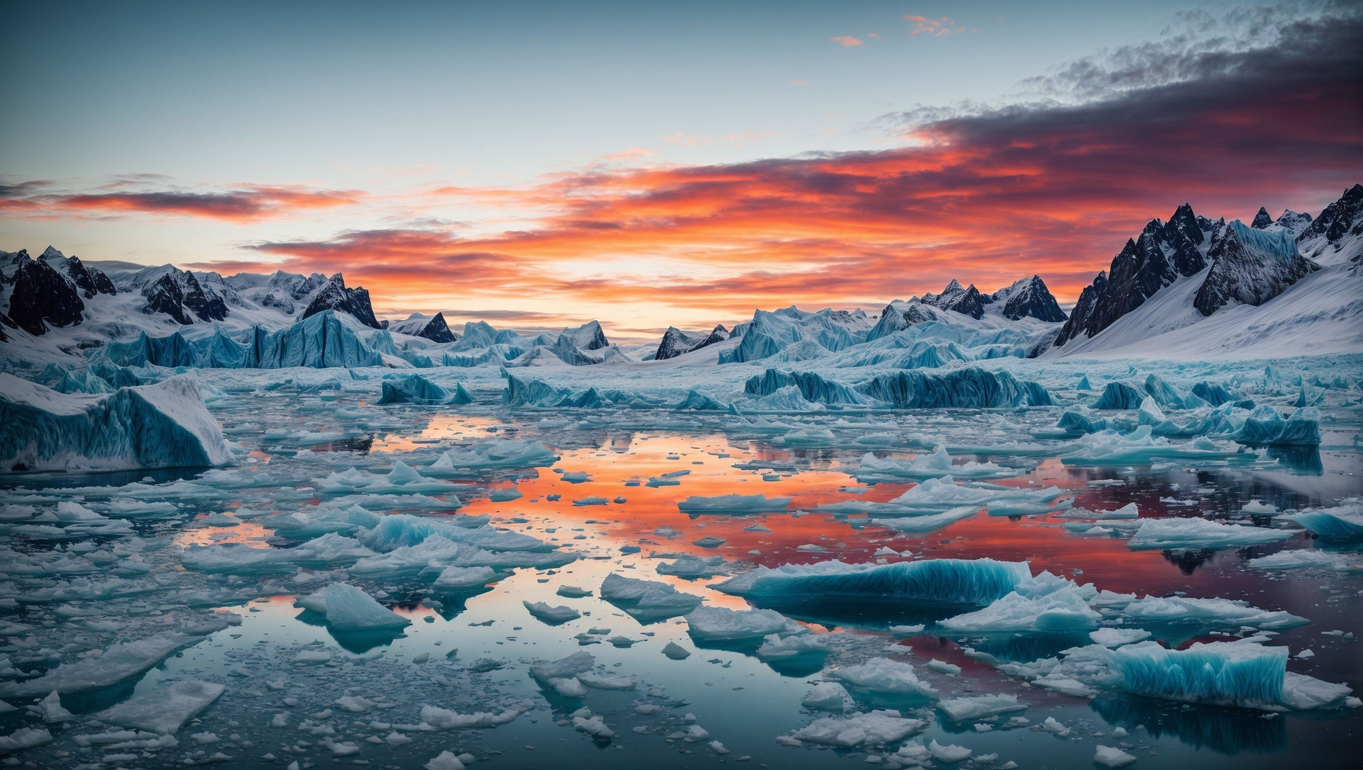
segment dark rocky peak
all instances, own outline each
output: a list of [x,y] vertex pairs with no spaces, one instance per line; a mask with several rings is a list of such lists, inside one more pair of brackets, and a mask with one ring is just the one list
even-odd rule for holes
[[1363,233],[1363,185],[1357,184],[1344,192],[1340,199],[1326,207],[1316,219],[1297,236],[1299,241],[1322,237],[1329,243],[1337,246],[1347,235]]
[[31,259],[26,249],[22,249],[17,252],[0,252],[0,285],[11,283],[17,275],[17,271],[20,265],[26,260]]
[[671,326],[666,331],[654,356],[654,360],[666,360],[729,339],[730,335],[729,331],[722,324],[716,326],[708,335],[696,334],[686,332]]
[[1206,238],[1205,231],[1209,229],[1210,223],[1203,218],[1195,215],[1190,205],[1186,203],[1177,208],[1167,224],[1169,240],[1174,240],[1174,233],[1179,233],[1185,236],[1195,245],[1201,244]]
[[1273,220],[1267,211],[1265,207],[1261,207],[1256,214],[1251,223],[1250,228],[1262,230],[1267,228],[1273,224]]
[[1088,328],[1094,317],[1100,298],[1108,287],[1107,271],[1100,271],[1090,286],[1084,288],[1074,307],[1071,311],[1069,318],[1061,329],[1055,343],[1056,347],[1064,345],[1068,341],[1087,333]]
[[1015,282],[1010,286],[999,290],[992,295],[993,302],[1003,302],[1002,315],[1011,320],[1019,320],[1025,317],[1031,317],[1048,322],[1064,322],[1067,317],[1040,277],[1034,275]]
[[224,320],[229,312],[224,299],[211,289],[208,289],[188,270],[168,274],[174,277],[181,290],[183,306],[192,311],[203,321]]
[[25,250],[21,250],[14,278],[14,288],[11,294],[8,316],[17,326],[34,335],[41,335],[47,331],[47,324],[58,327],[81,324],[84,306],[75,282],[55,270],[45,259],[32,260]]
[[100,270],[93,268],[87,268],[78,257],[73,256],[65,260],[64,268],[66,273],[80,289],[86,299],[90,299],[99,294],[116,295],[117,291],[111,280]]
[[382,328],[374,315],[367,290],[361,287],[346,288],[342,274],[338,272],[330,278],[318,289],[300,320],[306,319],[318,313],[330,310],[348,313],[365,325],[377,329]]
[[450,343],[455,342],[459,339],[449,328],[441,312],[432,317],[415,314],[405,320],[393,322],[382,321],[383,327],[395,332],[421,337],[439,343]]
[[1291,234],[1283,231],[1267,232],[1247,227],[1237,221],[1220,225],[1213,235],[1208,255],[1212,262],[1212,267],[1194,299],[1194,305],[1202,315],[1208,316],[1227,304],[1240,303],[1257,306],[1275,297],[1308,273],[1319,269],[1318,265],[1300,255]]
[[224,320],[230,312],[223,298],[211,288],[206,288],[191,271],[181,271],[172,267],[151,284],[143,289],[143,295],[146,301],[144,312],[149,314],[158,312],[167,314],[178,323],[185,325],[195,323],[195,317],[202,321]]
[[143,312],[149,314],[158,313],[165,313],[177,322],[183,325],[195,323],[184,307],[184,297],[179,284],[174,278],[172,273],[166,273],[153,283],[143,289],[143,295],[146,301]]
[[952,279],[941,294],[935,295],[928,293],[923,295],[920,302],[943,310],[959,312],[970,316],[979,320],[983,315],[985,305],[993,302],[992,297],[981,294],[972,283],[968,288],[962,288],[958,280]]

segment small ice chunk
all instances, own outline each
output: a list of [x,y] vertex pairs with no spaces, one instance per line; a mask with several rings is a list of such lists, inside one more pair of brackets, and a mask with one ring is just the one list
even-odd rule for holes
[[948,718],[956,722],[973,721],[1004,714],[1019,712],[1028,709],[1027,704],[1019,702],[1015,695],[1007,694],[996,694],[953,698],[941,701],[937,706]]
[[919,680],[911,664],[878,657],[859,665],[843,667],[827,672],[825,676],[839,681],[852,688],[869,692],[915,694],[931,696],[936,694],[936,690],[926,683]]
[[675,642],[669,642],[662,650],[663,654],[673,660],[683,660],[692,654],[690,651],[682,647]]
[[973,751],[967,748],[955,745],[941,745],[934,739],[928,744],[928,749],[934,759],[945,764],[959,763],[970,757]]
[[453,752],[446,750],[424,764],[425,770],[465,770],[465,766]]
[[1137,757],[1130,754],[1116,747],[1110,747],[1098,744],[1095,749],[1095,756],[1093,761],[1097,764],[1112,768],[1127,766],[1137,761]]
[[933,671],[951,676],[959,676],[962,669],[958,666],[935,659],[931,659],[924,667]]
[[822,682],[809,691],[802,700],[801,705],[806,708],[825,711],[842,712],[846,710],[850,697],[846,689],[840,684],[836,682]]
[[1151,636],[1150,632],[1137,628],[1122,628],[1104,627],[1090,632],[1089,636],[1092,641],[1105,647],[1112,648],[1145,640]]
[[543,602],[535,602],[523,601],[526,610],[534,617],[546,623],[557,625],[579,618],[581,614],[573,608],[565,606],[551,606]]

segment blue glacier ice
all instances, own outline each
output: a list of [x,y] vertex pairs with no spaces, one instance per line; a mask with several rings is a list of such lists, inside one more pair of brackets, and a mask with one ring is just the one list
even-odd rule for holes
[[1095,409],[1106,410],[1120,410],[1137,409],[1145,396],[1144,392],[1125,382],[1114,381],[1107,384],[1099,398],[1091,407]]
[[686,398],[674,407],[679,410],[690,411],[728,411],[729,405],[720,402],[712,397],[692,389],[687,392]]
[[1270,647],[1247,641],[1195,643],[1185,650],[1170,650],[1154,642],[1142,642],[1106,651],[1105,657],[1110,668],[1119,676],[1118,688],[1133,694],[1168,700],[1271,710],[1281,705],[1289,649],[1285,647]]
[[808,401],[828,405],[862,405],[868,403],[866,399],[846,386],[826,379],[814,372],[797,372],[768,369],[762,375],[753,377],[745,382],[744,393],[753,396],[767,396],[775,393],[781,389],[792,385],[798,388],[802,397]]
[[208,339],[193,344],[177,331],[167,337],[153,338],[144,332],[134,341],[125,343],[113,342],[100,348],[91,358],[94,363],[134,366],[270,369],[293,367],[318,368],[384,366],[383,356],[333,311],[328,309],[273,333],[258,325],[250,329],[244,342],[234,340],[219,329]]
[[1026,404],[1037,406],[1052,404],[1050,394],[1039,385],[1033,386],[1020,382],[1006,371],[992,372],[975,366],[941,374],[936,374],[913,370],[878,376],[861,386],[861,392],[897,408],[910,409],[947,408],[994,408],[1015,407]]
[[869,564],[847,564],[835,560],[806,565],[789,564],[775,568],[760,567],[736,576],[715,586],[719,591],[744,597],[775,599],[796,599],[814,596],[835,597],[885,598],[903,601],[985,605],[1006,595],[1020,585],[1033,579],[1027,562],[1003,562],[985,558],[972,560],[948,559],[924,560],[883,565]]
[[543,542],[529,535],[499,530],[488,526],[471,529],[459,527],[441,518],[421,517],[404,514],[385,515],[377,526],[355,536],[360,542],[377,551],[390,551],[399,547],[416,545],[433,536],[445,538],[456,543],[470,545],[493,551],[525,551],[550,549]]
[[1298,524],[1327,541],[1348,542],[1363,541],[1363,503],[1355,498],[1335,507],[1310,510],[1283,517]]
[[1240,443],[1255,445],[1292,446],[1314,446],[1322,443],[1319,428],[1322,413],[1315,407],[1299,407],[1285,421],[1275,407],[1262,405],[1255,408],[1244,421],[1243,425],[1233,438]]
[[0,373],[0,470],[73,470],[196,467],[225,465],[233,458],[217,423],[205,406],[193,375],[172,377],[156,384],[121,388],[105,394],[64,394],[5,373]]
[[461,383],[457,383],[453,391],[432,382],[419,374],[413,374],[399,381],[386,381],[382,383],[382,393],[378,404],[437,404],[460,405],[472,403],[473,399]]

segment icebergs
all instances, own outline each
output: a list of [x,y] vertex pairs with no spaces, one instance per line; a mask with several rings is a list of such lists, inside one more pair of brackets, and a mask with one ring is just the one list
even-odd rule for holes
[[1263,405],[1253,409],[1233,438],[1238,442],[1253,445],[1292,446],[1315,446],[1321,443],[1319,428],[1321,417],[1320,410],[1314,407],[1297,408],[1285,421],[1275,407]]
[[685,615],[698,607],[702,601],[702,597],[677,591],[674,587],[666,583],[628,578],[612,572],[604,579],[600,589],[601,598],[619,607],[638,620],[647,622]]
[[856,500],[817,506],[812,510],[837,514],[868,513],[874,516],[912,516],[940,512],[971,505],[976,511],[987,506],[992,515],[1024,515],[1053,512],[1052,503],[1067,493],[1055,486],[1039,489],[1017,488],[985,483],[957,485],[953,476],[927,479],[888,503],[878,503]]
[[802,699],[801,706],[808,709],[837,712],[844,712],[852,701],[848,692],[842,685],[836,682],[823,682],[814,686]]
[[452,566],[444,568],[433,583],[434,588],[449,590],[463,590],[481,588],[496,579],[496,573],[488,566],[468,567]]
[[1295,522],[1328,541],[1346,542],[1363,541],[1363,502],[1353,499],[1338,507],[1309,510],[1298,514],[1285,516],[1285,519]]
[[772,610],[735,610],[719,607],[700,606],[685,616],[690,636],[697,641],[710,642],[730,642],[759,639],[773,634],[783,636],[808,633],[804,627]]
[[1119,611],[1126,619],[1138,624],[1180,624],[1209,627],[1233,627],[1247,626],[1268,630],[1282,630],[1310,623],[1307,619],[1282,611],[1269,611],[1250,606],[1247,602],[1220,598],[1162,597],[1148,597],[1128,603]]
[[1128,547],[1133,550],[1158,549],[1212,549],[1240,547],[1278,541],[1294,536],[1292,531],[1248,526],[1223,524],[1199,518],[1144,519],[1135,535],[1128,542]]
[[1352,559],[1346,555],[1311,549],[1291,549],[1248,561],[1247,566],[1258,569],[1279,570],[1313,568],[1320,568],[1341,571],[1363,571],[1363,555],[1354,555]]
[[849,405],[856,406],[870,403],[867,399],[846,386],[826,379],[814,372],[796,372],[768,369],[763,375],[751,377],[745,384],[744,391],[748,395],[760,397],[773,395],[786,388],[793,387],[797,389],[802,400],[827,405]]
[[1053,403],[1049,393],[1039,385],[1019,381],[1006,371],[993,372],[975,367],[971,367],[941,374],[932,374],[917,370],[900,371],[893,374],[877,376],[860,388],[862,393],[900,409],[959,408],[1008,408],[1022,405],[1043,406]]
[[1284,647],[1268,647],[1249,640],[1231,642],[1195,643],[1185,650],[1171,650],[1152,642],[1123,646],[1105,653],[1108,664],[1119,677],[1118,686],[1126,692],[1161,699],[1265,710],[1295,709],[1300,710],[1341,706],[1350,691],[1348,687],[1328,683],[1299,675],[1286,687],[1288,650]]
[[691,496],[677,504],[681,512],[691,514],[737,514],[775,512],[785,511],[791,501],[789,497],[768,498],[763,494],[746,495],[736,494],[730,494],[711,497]]
[[388,474],[376,474],[352,468],[342,472],[333,472],[326,477],[315,481],[314,485],[319,492],[331,496],[349,495],[358,493],[369,495],[399,495],[426,494],[449,495],[447,507],[454,510],[461,506],[454,493],[458,487],[446,482],[428,479],[402,461],[397,460]]
[[912,665],[877,656],[859,665],[847,666],[825,672],[825,677],[836,680],[850,688],[873,693],[913,695],[932,697],[936,695],[936,690],[927,683],[919,680]]
[[1141,425],[1130,433],[1124,435],[1108,429],[1081,437],[1074,442],[1074,448],[1060,457],[1064,463],[1074,465],[1148,465],[1154,459],[1221,460],[1238,457],[1254,460],[1256,455],[1244,452],[1234,445],[1216,443],[1205,437],[1198,437],[1187,443],[1173,444],[1165,437],[1153,437],[1151,425]]
[[1105,387],[1103,392],[1091,408],[1103,410],[1125,410],[1138,409],[1146,395],[1135,387],[1125,382],[1110,382]]
[[499,530],[486,525],[471,529],[456,526],[441,518],[412,516],[408,514],[391,514],[383,517],[379,524],[371,529],[356,533],[356,539],[372,549],[383,552],[390,551],[405,546],[413,546],[421,543],[430,537],[439,537],[456,543],[474,546],[491,551],[518,551],[547,550],[548,546],[536,538],[520,533]]
[[333,583],[321,590],[321,601],[328,626],[334,631],[355,632],[386,630],[404,627],[410,624],[410,620],[384,607],[360,588],[344,583]]
[[362,558],[373,556],[374,552],[354,539],[332,533],[328,533],[293,548],[253,547],[245,543],[229,543],[205,546],[188,545],[181,556],[181,562],[186,569],[209,574],[232,574],[243,575],[292,572],[296,566],[318,566],[351,564]]
[[382,392],[378,405],[395,404],[431,404],[462,405],[472,403],[473,398],[461,383],[457,383],[453,391],[432,382],[419,374],[413,374],[397,382],[388,381],[382,382]]
[[1090,632],[1089,636],[1092,641],[1105,647],[1111,648],[1142,641],[1150,638],[1151,633],[1143,629],[1131,628],[1104,627]]
[[902,717],[898,711],[886,710],[843,717],[823,717],[793,733],[790,737],[797,741],[839,747],[874,746],[893,744],[927,728],[925,720]]
[[0,698],[22,698],[35,697],[55,692],[62,694],[77,693],[108,687],[141,675],[174,653],[202,641],[204,637],[171,633],[116,644],[97,656],[91,656],[74,663],[60,665],[37,678],[0,683]]
[[959,697],[940,701],[936,706],[950,719],[957,722],[976,721],[1000,715],[1024,711],[1028,708],[1027,704],[1018,701],[1016,695],[1006,694]]
[[122,388],[112,393],[95,395],[66,395],[6,373],[0,373],[0,470],[99,470],[212,466],[228,464],[233,457],[217,423],[205,406],[194,376],[174,376],[156,384]]
[[135,696],[98,714],[99,720],[110,724],[158,733],[164,735],[171,735],[178,731],[185,722],[195,717],[215,701],[223,692],[225,688],[223,684],[193,680],[182,680],[165,687]]
[[581,617],[581,613],[571,607],[563,606],[551,606],[543,602],[535,602],[523,601],[522,603],[528,612],[534,617],[546,623],[553,625],[561,624]]
[[812,597],[884,598],[898,601],[951,603],[984,605],[1003,597],[1020,585],[1033,580],[1027,562],[1002,562],[989,559],[964,560],[952,559],[934,559],[881,565],[871,564],[850,565],[835,560],[806,565],[789,564],[776,568],[759,567],[718,584],[715,588],[726,593],[761,599],[806,599]]

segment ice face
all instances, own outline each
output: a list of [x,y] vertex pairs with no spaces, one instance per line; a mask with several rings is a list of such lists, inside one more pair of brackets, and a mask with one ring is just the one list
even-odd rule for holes
[[975,604],[987,604],[1008,594],[1018,585],[1032,579],[1027,562],[1002,562],[989,559],[969,560],[937,559],[881,565],[866,564],[850,565],[835,560],[806,565],[787,565],[773,569],[760,567],[719,584],[715,588],[727,593],[755,598],[840,597],[882,597],[905,601]]
[[942,620],[936,626],[947,633],[1003,633],[1010,634],[1075,632],[1096,628],[1102,616],[1087,605],[1088,594],[1077,587],[1068,586],[1040,596],[1024,596],[1014,591],[980,610]]
[[382,606],[360,588],[344,583],[333,583],[322,590],[322,598],[326,608],[325,613],[328,626],[338,631],[366,631],[399,628],[409,625],[411,621]]
[[123,388],[111,393],[96,395],[65,395],[6,373],[0,373],[0,466],[5,469],[54,470],[133,469],[227,465],[233,458],[217,423],[205,407],[194,376],[171,377],[158,384]]
[[1355,501],[1333,508],[1317,509],[1283,517],[1299,524],[1327,541],[1353,542],[1363,540],[1363,504]]
[[807,629],[771,610],[732,610],[720,607],[700,606],[685,616],[689,633],[694,640],[709,642],[726,642],[761,639],[772,634],[783,636],[807,633]]
[[1151,641],[1117,648],[1107,653],[1108,663],[1121,678],[1119,686],[1127,692],[1155,698],[1250,708],[1269,709],[1281,703],[1288,650],[1282,647],[1268,647],[1251,642],[1196,643],[1186,650],[1169,650]]

